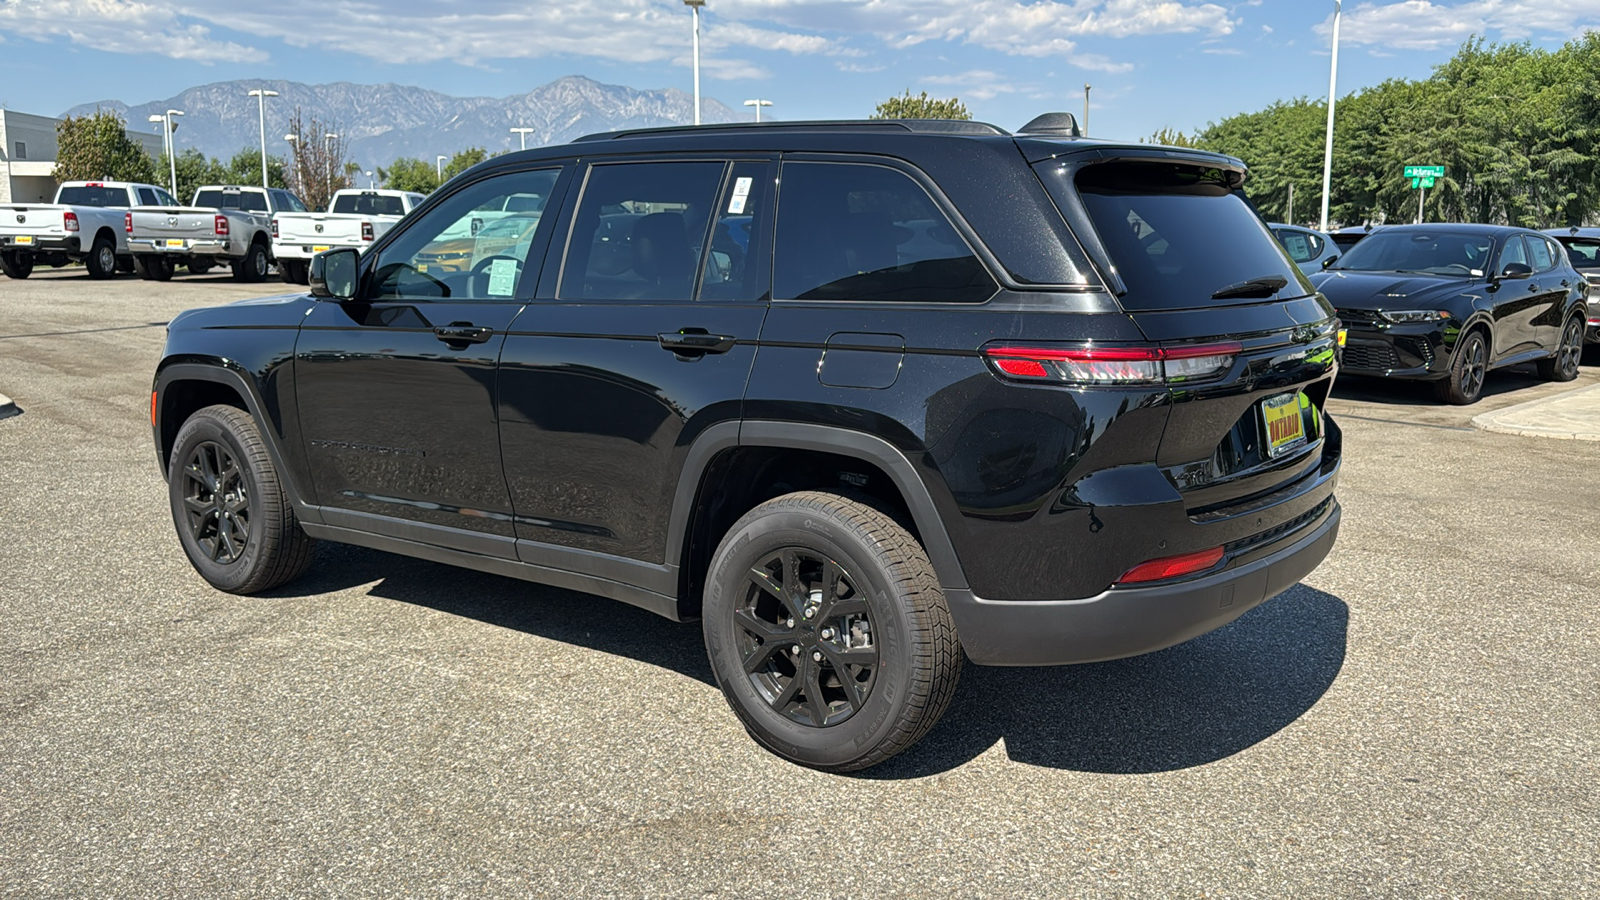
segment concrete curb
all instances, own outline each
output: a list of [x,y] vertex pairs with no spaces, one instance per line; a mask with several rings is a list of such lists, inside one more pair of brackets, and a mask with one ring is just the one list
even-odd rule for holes
[[4,394],[0,394],[0,419],[5,419],[20,413],[13,400]]
[[1523,436],[1600,442],[1600,385],[1592,385],[1549,397],[1531,401],[1476,416],[1471,421],[1473,425],[1485,431]]

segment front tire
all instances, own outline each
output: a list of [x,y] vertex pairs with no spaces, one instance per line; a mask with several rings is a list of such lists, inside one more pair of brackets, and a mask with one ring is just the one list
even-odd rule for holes
[[102,237],[95,240],[85,261],[89,276],[94,279],[106,279],[114,276],[117,269],[117,260],[114,243],[109,239]]
[[924,549],[904,527],[874,507],[826,492],[799,492],[772,499],[747,513],[726,533],[712,560],[702,610],[708,657],[724,696],[755,740],[778,755],[806,766],[832,771],[852,771],[875,765],[912,746],[934,726],[952,699],[964,661],[948,606]]
[[0,252],[0,271],[10,278],[19,280],[28,278],[34,268],[34,260],[30,253],[18,251]]
[[1453,405],[1471,405],[1480,399],[1488,368],[1488,345],[1482,330],[1473,330],[1463,337],[1457,345],[1452,358],[1448,377],[1435,383],[1436,396],[1443,402]]
[[259,283],[264,280],[268,272],[269,260],[266,247],[259,243],[252,243],[248,249],[245,256],[232,264],[232,272],[234,280],[245,283]]
[[193,567],[210,585],[231,593],[250,594],[274,588],[300,575],[309,565],[314,544],[300,527],[260,433],[248,412],[219,404],[199,410],[183,424],[174,443],[168,466],[169,503],[180,542]]
[[1573,316],[1565,325],[1554,356],[1549,359],[1539,361],[1536,366],[1539,376],[1546,380],[1560,382],[1569,382],[1577,378],[1584,345],[1584,319]]

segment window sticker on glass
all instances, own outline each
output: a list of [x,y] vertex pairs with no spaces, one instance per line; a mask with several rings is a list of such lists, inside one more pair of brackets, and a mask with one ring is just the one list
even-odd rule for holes
[[490,266],[487,292],[489,296],[503,297],[512,295],[514,289],[517,271],[517,263],[513,259],[493,259]]
[[753,182],[753,177],[740,177],[735,180],[734,187],[727,212],[733,215],[739,215],[744,213]]

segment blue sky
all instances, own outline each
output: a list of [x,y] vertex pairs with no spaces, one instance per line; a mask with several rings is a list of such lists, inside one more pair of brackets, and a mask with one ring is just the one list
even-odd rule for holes
[[[1166,126],[1189,131],[1232,113],[1257,109],[1277,99],[1326,95],[1333,0],[814,0],[709,0],[702,15],[703,93],[735,107],[756,96],[775,103],[767,114],[786,119],[859,117],[901,90],[962,97],[976,117],[1013,129],[1041,111],[1082,111],[1083,84],[1092,83],[1090,129],[1097,136],[1134,139]],[[167,97],[201,83],[255,77],[303,81],[413,84],[456,95],[509,96],[571,73],[638,88],[690,88],[690,13],[679,0],[488,0],[466,3],[431,0],[280,0],[259,4],[196,4],[166,0],[0,0],[0,105],[51,116],[79,103],[108,99],[137,103]],[[1424,77],[1471,34],[1552,46],[1600,27],[1600,0],[1347,0],[1341,25],[1340,94],[1393,77]]]

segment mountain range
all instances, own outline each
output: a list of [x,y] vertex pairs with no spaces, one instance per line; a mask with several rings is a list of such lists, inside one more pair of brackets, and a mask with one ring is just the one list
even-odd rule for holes
[[[693,121],[693,96],[678,89],[646,90],[604,84],[582,76],[567,76],[524,93],[501,98],[453,96],[413,86],[340,83],[312,85],[288,81],[228,81],[193,87],[169,98],[131,105],[115,99],[77,105],[63,115],[80,116],[102,109],[122,113],[131,127],[158,130],[147,118],[173,108],[185,111],[175,135],[179,152],[191,147],[225,160],[241,149],[260,147],[258,101],[247,92],[262,87],[279,93],[267,99],[266,128],[268,153],[287,157],[289,147],[284,139],[293,111],[298,107],[306,121],[314,117],[346,139],[350,158],[367,168],[385,166],[398,157],[409,156],[428,161],[474,146],[493,152],[520,149],[521,140],[511,127],[534,128],[527,136],[528,147],[565,142],[584,134],[618,129],[689,124]],[[740,121],[747,118],[714,99],[703,98],[702,122],[715,123]]]

